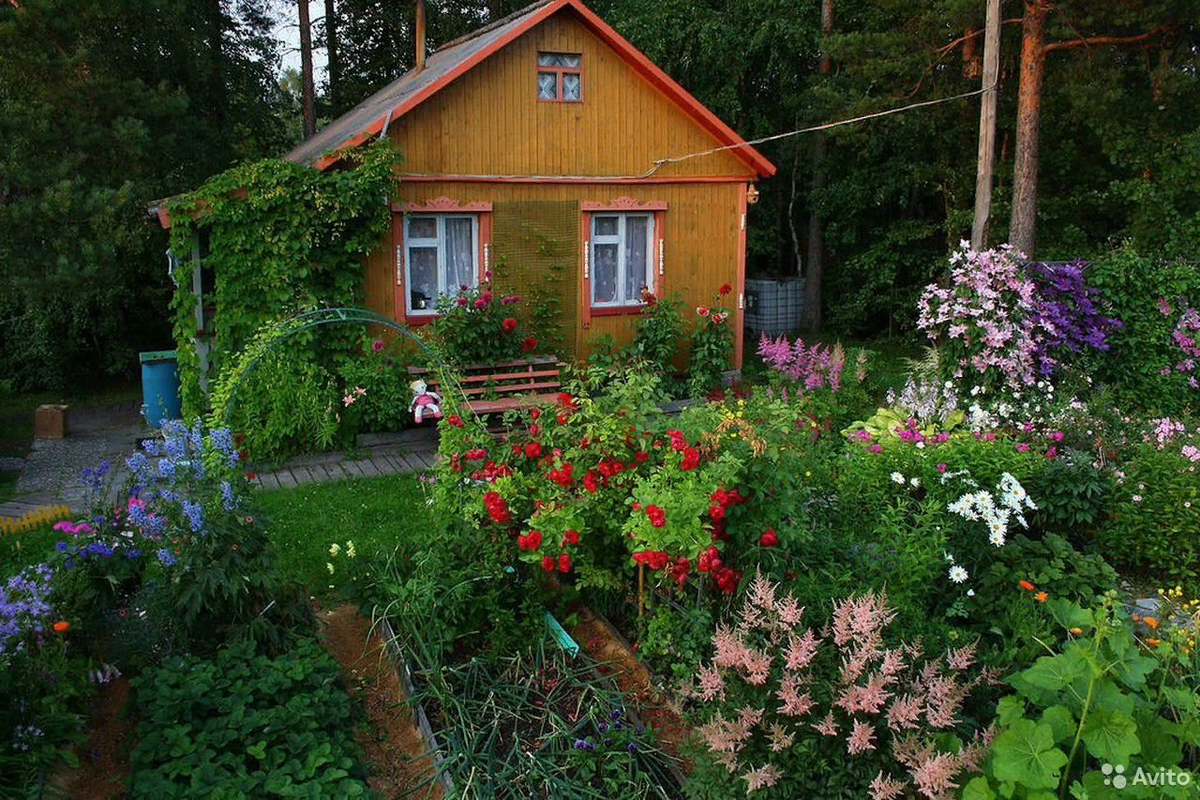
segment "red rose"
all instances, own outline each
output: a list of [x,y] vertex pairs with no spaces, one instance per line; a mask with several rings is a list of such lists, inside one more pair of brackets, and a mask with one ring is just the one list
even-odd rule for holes
[[721,295],[725,295],[729,294],[732,290],[731,284],[726,283],[720,287],[719,292]]
[[563,552],[558,559],[558,567],[559,571],[565,573],[570,571],[572,566],[572,560],[570,554]]
[[517,321],[513,318],[505,318],[502,324],[503,331],[506,333],[511,333],[516,329],[517,325]]
[[452,415],[446,418],[445,422],[452,427],[461,428],[465,427],[464,423],[460,416],[456,415]]
[[723,518],[725,514],[725,511],[723,507],[719,505],[714,505],[709,508],[710,518],[715,521]]
[[777,535],[773,529],[767,529],[760,538],[760,545],[765,548],[769,548],[777,546],[778,542]]
[[563,538],[564,546],[578,544],[580,536],[577,530],[573,529],[566,531]]
[[531,438],[537,438],[540,434],[541,430],[539,424],[534,424],[530,426],[529,431]]
[[638,451],[635,456],[635,461],[640,464],[645,462],[649,459],[649,454],[644,451]]
[[551,556],[548,555],[543,558],[542,565],[543,570],[547,572],[553,572],[555,568],[555,559]]
[[532,459],[540,457],[542,454],[542,447],[540,443],[536,442],[531,442],[525,445],[524,450],[525,456]]
[[700,462],[700,454],[695,448],[687,447],[684,451],[684,457],[680,464],[680,468],[686,471],[692,470],[699,466]]
[[534,337],[530,336],[524,339],[521,347],[524,352],[530,352],[536,349],[538,342]]

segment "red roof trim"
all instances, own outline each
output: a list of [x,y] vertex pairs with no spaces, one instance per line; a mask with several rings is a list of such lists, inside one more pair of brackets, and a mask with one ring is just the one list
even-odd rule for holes
[[[575,10],[592,30],[638,72],[718,140],[730,145],[744,143],[743,139],[710,111],[579,0],[555,0],[530,14],[518,25],[497,40],[488,48],[480,51],[392,110],[390,119],[398,118],[422,103],[470,70],[566,6]],[[753,169],[760,178],[776,174],[777,168],[750,145],[746,145],[729,151]],[[358,146],[381,132],[387,118],[376,121],[336,149]],[[335,156],[327,156],[315,163],[317,170],[323,170],[340,160]]]

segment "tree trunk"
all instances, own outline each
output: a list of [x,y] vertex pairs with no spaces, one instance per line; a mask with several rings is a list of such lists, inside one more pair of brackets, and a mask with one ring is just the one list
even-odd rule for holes
[[315,135],[316,129],[315,94],[313,68],[311,26],[309,12],[309,0],[298,0],[301,59],[301,76],[302,110],[304,133],[306,139]]
[[1012,208],[1009,237],[1009,243],[1030,259],[1035,255],[1039,154],[1040,117],[1046,55],[1046,29],[1050,6],[1048,0],[1025,0],[1014,165]]
[[332,111],[331,116],[336,117],[341,115],[342,111],[339,101],[339,86],[341,79],[341,75],[338,46],[338,36],[335,0],[324,0],[328,87],[328,103]]
[[[813,176],[809,201],[810,208],[805,279],[804,326],[806,331],[813,332],[819,331],[822,325],[822,289],[824,266],[824,241],[821,221],[813,206],[814,198],[819,196],[826,186],[825,162],[827,157],[827,142],[823,130],[815,133],[813,157]],[[822,0],[821,9],[823,38],[827,39],[833,32],[834,0]],[[832,61],[827,48],[827,42],[823,42],[819,70],[822,75],[832,74]]]
[[977,164],[977,178],[974,219],[972,228],[971,245],[974,250],[983,250],[987,244],[993,187],[993,171],[995,156],[995,141],[998,70],[1000,37],[1000,0],[988,0],[982,75],[983,92],[981,106]]

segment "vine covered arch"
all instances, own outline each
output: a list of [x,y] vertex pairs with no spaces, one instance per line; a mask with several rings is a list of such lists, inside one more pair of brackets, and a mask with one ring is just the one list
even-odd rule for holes
[[296,315],[256,334],[238,355],[232,367],[213,390],[210,422],[215,426],[226,426],[239,387],[262,359],[276,347],[298,333],[326,325],[339,324],[377,325],[393,331],[417,346],[439,373],[443,393],[448,386],[461,394],[461,387],[436,350],[427,342],[414,335],[408,327],[393,320],[365,309],[339,307],[316,309]]

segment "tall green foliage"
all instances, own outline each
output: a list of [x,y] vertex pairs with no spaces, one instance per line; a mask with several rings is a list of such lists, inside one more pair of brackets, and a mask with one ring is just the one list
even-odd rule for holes
[[[363,256],[381,240],[390,216],[388,205],[397,153],[386,143],[354,152],[355,167],[349,170],[320,172],[290,162],[266,160],[243,165],[216,176],[194,192],[172,203],[172,250],[190,253],[194,236],[202,229],[208,232],[209,251],[204,264],[215,273],[215,317],[211,367],[218,375],[258,329],[279,317],[321,305],[339,307],[360,305],[363,294]],[[199,363],[193,340],[195,324],[190,261],[183,260],[173,304],[185,415],[200,413],[204,406],[199,380]]]
[[157,349],[169,342],[166,312],[169,290],[163,255],[165,240],[145,214],[149,201],[194,185],[233,160],[280,148],[273,119],[276,93],[271,77],[277,45],[268,37],[271,25],[262,0],[232,4],[183,0],[26,0],[0,5],[0,189],[0,370],[25,388],[58,388],[73,380],[135,370],[137,349]]

